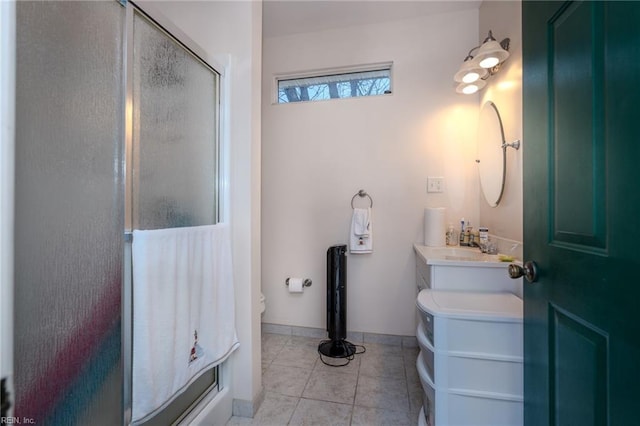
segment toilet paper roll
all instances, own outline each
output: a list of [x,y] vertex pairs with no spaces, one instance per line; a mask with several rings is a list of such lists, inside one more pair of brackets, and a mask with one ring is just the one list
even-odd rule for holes
[[303,289],[303,278],[289,278],[288,283],[288,289],[290,293],[302,293]]
[[429,246],[436,247],[445,246],[446,242],[445,214],[446,210],[442,206],[437,208],[425,208],[424,213],[424,242],[425,246]]

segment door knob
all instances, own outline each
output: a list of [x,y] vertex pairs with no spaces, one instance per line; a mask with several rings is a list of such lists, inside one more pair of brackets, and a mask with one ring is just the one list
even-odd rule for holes
[[508,273],[511,279],[516,279],[524,276],[528,282],[532,283],[537,281],[538,276],[537,271],[537,265],[532,261],[528,261],[522,266],[515,264],[510,264],[508,268]]

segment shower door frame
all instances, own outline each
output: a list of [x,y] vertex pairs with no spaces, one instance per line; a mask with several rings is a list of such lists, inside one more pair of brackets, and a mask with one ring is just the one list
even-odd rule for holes
[[[0,242],[0,359],[0,376],[5,391],[9,392],[8,402],[14,401],[13,380],[13,271],[14,178],[15,118],[15,63],[16,25],[16,6],[14,0],[0,1],[0,60],[0,92],[4,94],[0,100]],[[2,416],[13,416],[13,402],[6,412],[2,412]]]
[[[123,81],[125,98],[124,117],[124,166],[125,198],[124,202],[125,216],[125,247],[123,271],[122,312],[123,411],[123,424],[130,426],[132,411],[133,335],[133,305],[132,258],[131,247],[134,222],[133,197],[133,128],[134,124],[133,95],[134,39],[133,35],[134,13],[138,13],[180,45],[205,66],[218,75],[217,81],[215,127],[216,134],[215,179],[216,195],[214,217],[216,224],[227,219],[228,193],[228,152],[223,123],[226,94],[224,77],[226,67],[211,57],[195,42],[153,6],[145,4],[141,6],[131,1],[123,0],[116,0],[126,8],[123,56],[124,76]],[[226,386],[224,364],[216,367],[216,381],[205,390],[173,424],[178,424],[186,418],[194,416]]]

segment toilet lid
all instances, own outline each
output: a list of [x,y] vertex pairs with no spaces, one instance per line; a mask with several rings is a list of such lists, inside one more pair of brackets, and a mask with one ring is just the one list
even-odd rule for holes
[[426,289],[419,292],[417,300],[418,308],[435,316],[468,319],[478,319],[490,321],[522,322],[523,310],[523,304],[521,299],[510,293],[480,293]]

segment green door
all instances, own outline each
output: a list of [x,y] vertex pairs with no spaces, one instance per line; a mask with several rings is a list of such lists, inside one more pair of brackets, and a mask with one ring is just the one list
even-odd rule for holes
[[525,425],[640,425],[640,243],[640,18],[640,2],[532,2],[523,2],[524,202],[524,258],[538,263],[538,280],[532,284],[525,281]]

